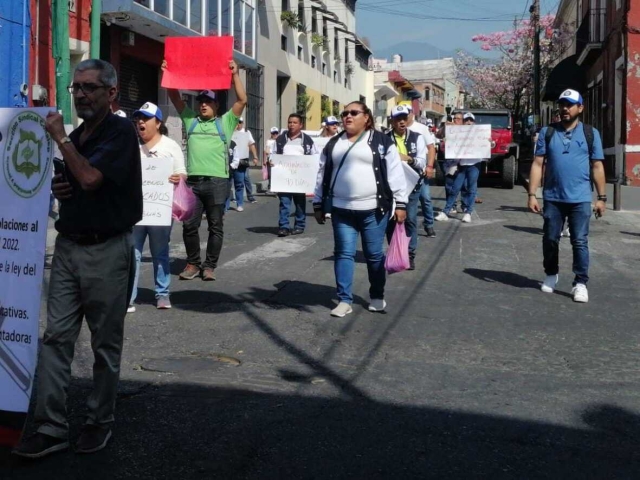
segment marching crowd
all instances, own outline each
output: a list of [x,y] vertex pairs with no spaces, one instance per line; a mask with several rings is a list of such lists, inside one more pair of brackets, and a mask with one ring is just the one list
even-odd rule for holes
[[[141,156],[171,158],[174,166],[169,181],[175,184],[185,181],[197,199],[194,213],[181,227],[188,263],[179,276],[182,280],[214,281],[224,239],[223,220],[233,190],[238,212],[243,210],[245,190],[249,203],[255,201],[246,169],[259,163],[254,139],[241,118],[248,99],[235,62],[229,62],[236,102],[222,115],[215,91],[204,90],[196,97],[198,108],[194,111],[183,100],[179,90],[168,90],[169,99],[177,110],[187,134],[186,162],[181,146],[168,137],[161,109],[147,102],[134,112],[132,121],[110,111],[117,95],[117,75],[112,65],[102,60],[85,60],[77,66],[69,89],[82,124],[67,137],[62,114],[50,113],[45,127],[60,149],[65,169],[54,176],[52,190],[60,206],[48,297],[47,323],[40,353],[37,398],[33,420],[37,433],[23,440],[13,453],[33,459],[69,448],[66,402],[75,343],[85,318],[90,328],[94,363],[94,388],[87,401],[88,415],[74,449],[78,453],[91,453],[103,449],[111,439],[126,312],[134,312],[141,255],[147,237],[153,261],[157,309],[170,309],[169,245],[172,226],[137,226],[143,213]],[[428,184],[435,174],[436,140],[428,127],[418,122],[409,104],[399,104],[391,112],[391,127],[387,133],[376,129],[372,112],[366,104],[354,100],[341,111],[342,132],[336,117],[327,117],[321,135],[329,140],[319,152],[312,137],[302,131],[303,119],[298,113],[289,114],[286,130],[271,129],[263,162],[270,169],[272,154],[321,155],[313,201],[314,219],[321,225],[330,220],[333,228],[337,305],[330,314],[340,318],[352,312],[356,246],[360,236],[369,278],[370,312],[386,310],[384,240],[403,222],[409,242],[409,269],[415,268],[418,232],[418,208],[421,204],[427,237],[435,237],[434,220],[446,221],[454,212],[457,196],[461,195],[464,222],[470,222],[477,194],[478,165],[483,159],[446,162],[446,205],[435,218]],[[552,292],[558,280],[558,244],[563,225],[568,221],[574,253],[574,301],[587,302],[588,260],[588,225],[591,209],[590,170],[597,189],[596,215],[604,214],[606,199],[599,132],[578,122],[583,102],[578,92],[568,91],[559,100],[561,122],[540,132],[530,181],[529,209],[540,212],[535,193],[544,176],[544,292]],[[283,237],[305,233],[307,200],[304,193],[279,192],[278,236]],[[472,113],[456,112],[452,123],[472,125],[475,119]],[[200,239],[200,225],[205,216],[208,235],[203,261]],[[407,168],[418,180],[407,186]],[[163,72],[172,67],[164,62]]]

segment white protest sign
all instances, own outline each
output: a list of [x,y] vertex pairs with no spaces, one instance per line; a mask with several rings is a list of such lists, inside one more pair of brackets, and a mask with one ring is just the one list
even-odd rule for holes
[[271,190],[275,192],[284,193],[301,193],[308,194],[314,192],[317,175],[319,168],[319,155],[285,155],[273,154],[270,159],[273,164],[271,171]]
[[[0,393],[0,438],[6,442],[19,439],[22,424],[17,420],[22,413],[26,419],[37,359],[40,308],[52,174],[53,142],[45,130],[45,117],[53,108],[12,109],[3,107],[0,111],[0,133],[2,170],[0,176]],[[14,421],[6,422],[9,417]]]
[[447,125],[445,135],[446,139],[445,154],[445,159],[483,159],[491,157],[491,125]]
[[172,207],[174,186],[168,180],[173,172],[173,159],[169,157],[150,157],[142,156],[142,180],[143,202],[143,219],[136,225],[151,226],[170,226],[172,218]]
[[421,176],[410,166],[405,162],[401,162],[402,165],[406,183],[405,191],[407,196],[412,193],[416,186]]

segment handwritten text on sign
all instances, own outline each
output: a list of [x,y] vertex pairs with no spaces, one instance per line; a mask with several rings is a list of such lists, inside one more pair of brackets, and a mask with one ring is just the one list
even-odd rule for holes
[[271,188],[273,192],[290,193],[313,193],[319,168],[319,155],[283,155],[273,154],[271,158],[273,165],[271,172],[272,176],[271,181]]
[[143,218],[137,225],[156,226],[171,226],[173,194],[174,186],[168,180],[173,171],[173,159],[169,157],[148,157],[142,156],[142,179],[143,201]]
[[446,138],[445,151],[445,159],[466,159],[491,158],[491,125],[447,125],[445,134]]

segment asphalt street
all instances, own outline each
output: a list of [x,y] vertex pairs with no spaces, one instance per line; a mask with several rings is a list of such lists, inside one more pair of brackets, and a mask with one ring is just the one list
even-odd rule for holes
[[[67,451],[36,462],[19,461],[0,450],[0,479],[138,479],[519,478],[639,478],[640,470],[639,276],[640,214],[612,212],[591,224],[591,262],[590,303],[576,305],[569,296],[572,278],[570,239],[562,239],[560,284],[555,294],[542,294],[541,217],[526,212],[526,191],[484,187],[479,190],[482,202],[469,225],[456,219],[436,224],[437,239],[420,236],[416,270],[388,277],[386,315],[367,312],[368,284],[363,258],[359,257],[354,285],[354,312],[341,320],[328,315],[336,302],[332,255],[333,246],[331,225],[317,226],[310,211],[304,235],[277,239],[277,198],[261,196],[243,212],[230,211],[225,218],[225,241],[216,282],[179,281],[177,275],[185,265],[180,225],[174,227],[172,249],[172,310],[158,312],[154,305],[152,269],[148,252],[144,259],[137,312],[127,316],[122,378],[113,440],[104,451],[83,457]],[[73,440],[77,436],[91,383],[92,356],[86,327],[77,346],[69,404]],[[443,188],[433,187],[436,207],[443,206]]]

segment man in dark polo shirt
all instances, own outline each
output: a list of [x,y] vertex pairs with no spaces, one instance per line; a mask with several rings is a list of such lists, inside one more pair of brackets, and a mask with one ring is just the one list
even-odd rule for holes
[[85,122],[67,137],[62,116],[57,113],[50,113],[46,121],[47,131],[58,144],[64,160],[64,167],[57,170],[52,188],[54,194],[61,203],[59,220],[55,223],[59,234],[56,240],[49,287],[47,324],[40,353],[37,396],[34,420],[38,427],[37,433],[22,442],[14,453],[31,459],[69,448],[66,403],[75,344],[85,317],[91,331],[91,344],[95,359],[93,367],[93,390],[87,401],[88,416],[74,450],[79,453],[92,453],[105,447],[111,436],[121,359],[124,321],[131,291],[133,266],[133,248],[131,229],[142,217],[141,165],[137,135],[131,122],[110,112],[110,104],[116,96],[117,76],[112,64],[94,59],[81,62],[76,68],[70,89],[78,115]]
[[[240,116],[247,102],[247,96],[235,62],[231,61],[228,66],[232,73],[233,86],[237,99],[229,111],[219,117],[220,110],[216,92],[209,90],[201,91],[196,98],[198,105],[197,112],[188,107],[182,98],[178,89],[167,89],[168,96],[180,116],[187,134],[187,159],[188,183],[197,199],[196,209],[193,217],[183,223],[183,239],[187,256],[187,265],[179,277],[183,280],[191,280],[201,275],[203,281],[213,281],[223,243],[223,216],[228,190],[229,169],[228,156],[229,147]],[[208,237],[205,260],[201,263],[201,251],[199,229],[204,211],[208,224]],[[171,68],[164,60],[162,67],[163,72]]]

